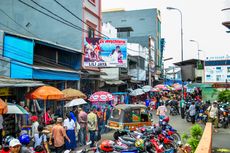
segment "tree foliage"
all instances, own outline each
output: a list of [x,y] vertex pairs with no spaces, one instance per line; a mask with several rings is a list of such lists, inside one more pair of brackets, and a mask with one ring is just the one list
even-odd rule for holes
[[219,92],[218,99],[219,101],[224,102],[229,102],[230,100],[230,90],[226,90]]
[[203,133],[203,129],[202,128],[199,124],[195,124],[190,130],[190,135],[184,134],[182,136],[182,140],[185,141],[185,139],[190,146],[191,146],[192,150],[192,152],[196,152],[195,151],[198,145]]

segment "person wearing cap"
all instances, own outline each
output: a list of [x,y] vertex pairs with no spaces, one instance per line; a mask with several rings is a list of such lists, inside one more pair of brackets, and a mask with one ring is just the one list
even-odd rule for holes
[[67,136],[65,128],[62,125],[63,119],[61,118],[57,118],[57,120],[56,125],[52,128],[51,135],[49,140],[49,144],[52,145],[52,137],[54,140],[54,144],[53,144],[55,148],[56,152],[57,153],[62,153],[64,151],[65,145],[64,147],[65,142],[65,138],[69,143],[71,142],[68,136]]
[[31,116],[30,120],[32,121],[31,133],[32,135],[30,136],[34,137],[35,134],[38,133],[38,128],[39,124],[38,121],[38,117],[36,116]]
[[217,132],[217,129],[215,128],[218,128],[218,105],[217,101],[214,101],[211,106],[209,106],[207,110],[208,118],[208,122],[211,122],[214,126],[214,131]]
[[12,139],[9,144],[10,149],[10,153],[20,153],[21,148],[21,144],[19,140],[17,139]]

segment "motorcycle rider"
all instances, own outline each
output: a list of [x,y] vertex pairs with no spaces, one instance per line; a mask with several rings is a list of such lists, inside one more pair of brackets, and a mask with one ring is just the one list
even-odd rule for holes
[[19,136],[19,140],[22,145],[20,153],[33,153],[34,152],[33,149],[32,149],[28,146],[31,140],[29,135],[27,134],[21,134],[23,135]]
[[17,139],[12,139],[9,144],[10,149],[10,153],[20,153],[21,148],[21,144],[19,140]]

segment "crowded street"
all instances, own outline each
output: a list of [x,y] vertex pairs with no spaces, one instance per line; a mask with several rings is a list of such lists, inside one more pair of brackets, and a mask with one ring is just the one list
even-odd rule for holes
[[192,0],[165,0],[22,0],[0,0],[0,153],[230,153],[230,45],[230,0]]

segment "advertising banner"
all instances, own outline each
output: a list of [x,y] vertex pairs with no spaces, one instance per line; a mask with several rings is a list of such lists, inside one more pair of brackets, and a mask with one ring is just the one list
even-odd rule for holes
[[127,40],[125,39],[121,39],[103,38],[85,38],[84,45],[84,66],[97,67],[127,67]]

